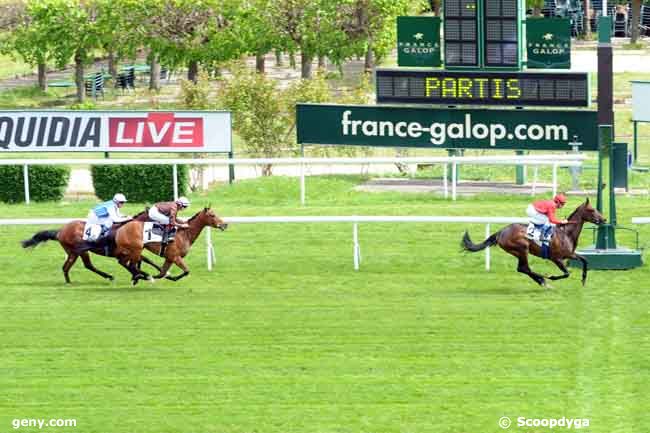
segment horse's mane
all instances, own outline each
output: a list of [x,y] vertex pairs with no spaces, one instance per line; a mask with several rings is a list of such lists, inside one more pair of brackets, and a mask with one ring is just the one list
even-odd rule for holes
[[191,217],[189,218],[187,222],[188,224],[197,217],[203,212],[204,212],[209,208],[205,208],[195,214]]
[[582,210],[586,204],[586,202],[581,204],[569,215],[568,219],[569,221],[573,221],[573,217],[578,213],[578,211]]

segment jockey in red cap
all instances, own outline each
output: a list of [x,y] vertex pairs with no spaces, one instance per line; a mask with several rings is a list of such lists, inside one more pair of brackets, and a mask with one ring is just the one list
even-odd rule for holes
[[[556,210],[563,207],[567,201],[566,195],[558,194],[551,200],[538,200],[529,205],[527,209],[527,214],[530,219],[530,223],[536,226],[543,226],[542,233],[544,241],[550,241],[554,226],[558,224],[567,224],[568,220],[558,220],[555,214]],[[531,231],[529,227],[529,234]]]

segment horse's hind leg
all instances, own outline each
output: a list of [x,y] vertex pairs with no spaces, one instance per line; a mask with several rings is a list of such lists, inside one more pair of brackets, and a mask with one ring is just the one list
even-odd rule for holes
[[154,262],[145,256],[143,254],[141,257],[142,262],[143,261],[153,267],[160,273],[161,271],[161,267],[160,267]]
[[518,257],[519,261],[518,264],[517,271],[523,273],[527,275],[537,283],[543,286],[545,285],[545,280],[543,276],[539,274],[534,272],[530,269],[526,255]]
[[69,277],[69,271],[76,261],[78,257],[78,255],[72,253],[68,253],[68,255],[62,267],[66,283],[71,283],[71,281]]
[[89,270],[101,276],[106,279],[108,279],[112,281],[114,278],[113,276],[97,269],[92,263],[88,252],[84,252],[79,256],[81,257],[85,267]]
[[561,259],[552,259],[552,261],[563,273],[563,275],[559,276],[549,276],[548,278],[552,280],[557,280],[566,278],[570,276],[570,273],[566,267]]

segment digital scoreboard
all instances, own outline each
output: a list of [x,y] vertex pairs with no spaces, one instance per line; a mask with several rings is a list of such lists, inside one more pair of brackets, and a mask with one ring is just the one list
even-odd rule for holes
[[524,8],[522,0],[444,0],[444,60],[446,68],[487,68],[510,69],[515,70],[521,67],[523,48],[521,37],[522,31],[521,23],[523,19],[520,12]]
[[376,98],[378,103],[411,103],[455,105],[491,105],[588,107],[590,103],[590,87],[587,73],[573,72],[514,72],[492,71],[485,72],[405,69],[385,69],[377,68],[376,73]]

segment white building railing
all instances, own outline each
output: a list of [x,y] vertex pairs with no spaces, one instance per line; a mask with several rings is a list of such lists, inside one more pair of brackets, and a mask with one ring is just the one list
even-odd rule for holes
[[457,199],[457,166],[462,164],[481,165],[514,165],[533,166],[535,170],[535,178],[532,188],[535,193],[537,177],[537,167],[542,166],[552,166],[553,194],[557,194],[557,167],[570,167],[581,166],[586,157],[582,154],[564,154],[562,155],[527,155],[505,156],[456,157],[383,157],[361,158],[239,158],[227,159],[221,158],[199,159],[184,158],[154,159],[0,159],[0,165],[14,165],[23,166],[25,203],[30,203],[29,184],[29,166],[38,165],[173,165],[173,185],[174,197],[178,198],[178,165],[232,166],[241,165],[298,165],[300,169],[300,196],[301,204],[305,204],[306,189],[305,180],[305,167],[313,164],[338,165],[399,164],[442,164],[444,169],[443,178],[443,189],[445,198],[449,198],[448,171],[448,166],[451,165],[452,174],[451,179],[451,196],[453,201]]
[[[361,252],[358,228],[358,224],[363,223],[448,223],[485,224],[485,239],[491,235],[491,224],[497,224],[528,223],[528,218],[506,217],[482,217],[460,216],[266,216],[262,217],[225,217],[221,219],[230,224],[290,223],[352,223],[353,262],[355,270],[359,270],[361,262]],[[0,226],[25,225],[62,225],[77,219],[65,218],[36,218],[34,219],[0,219]],[[211,231],[208,226],[206,236],[206,256],[207,267],[210,272],[216,260],[215,252],[211,239]],[[485,249],[485,270],[490,271],[490,247]]]

